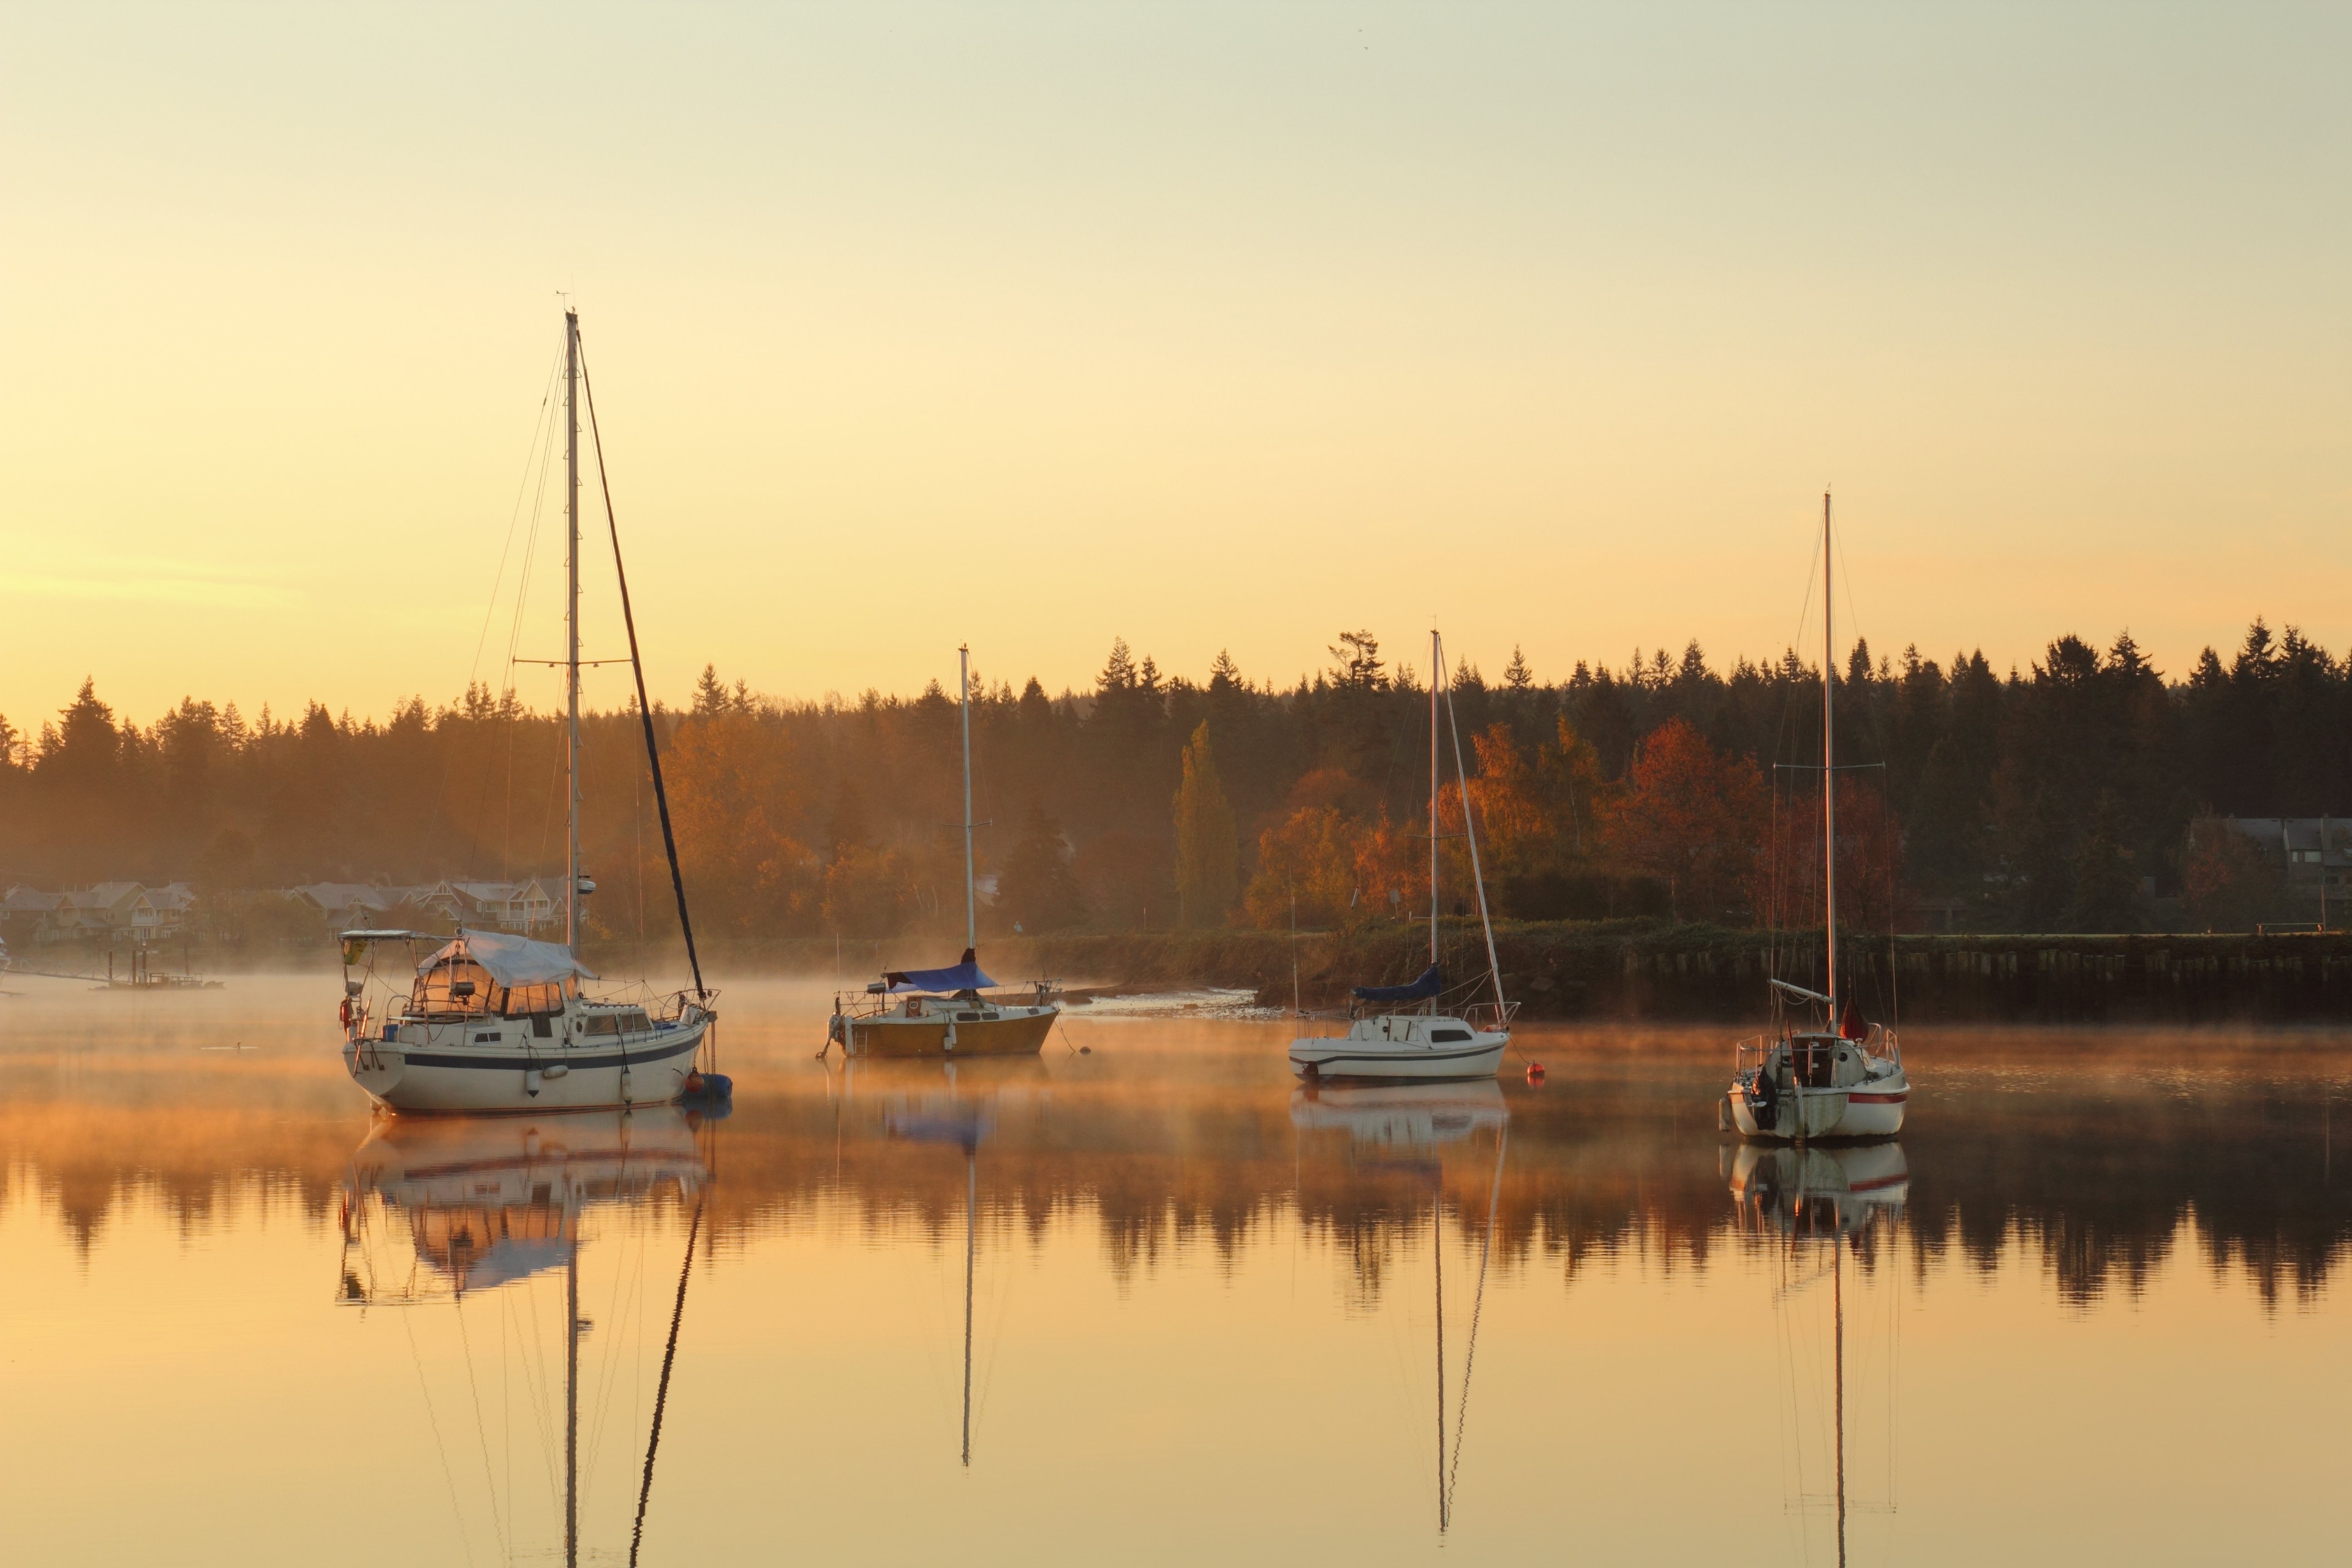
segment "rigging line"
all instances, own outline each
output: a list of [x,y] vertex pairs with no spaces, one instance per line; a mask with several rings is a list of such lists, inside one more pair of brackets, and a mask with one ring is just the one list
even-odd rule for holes
[[642,1535],[680,1327],[696,1240],[698,1235],[704,1208],[704,1197],[698,1194],[685,1247],[672,1318],[662,1363],[640,1491],[632,1533],[629,1559],[630,1568],[635,1568],[641,1546]]
[[1474,1296],[1473,1315],[1465,1356],[1465,1376],[1460,1389],[1452,1458],[1445,1486],[1447,1512],[1450,1516],[1456,1489],[1469,1398],[1486,1286],[1499,1205],[1499,1184],[1507,1146],[1508,1124],[1506,1121],[1498,1136],[1497,1162],[1491,1187],[1489,1216],[1482,1244],[1480,1272]]
[[[515,529],[520,518],[522,497],[530,482],[534,455],[540,453],[543,432],[550,430],[552,386],[561,353],[552,360],[519,485],[492,588],[486,598],[484,618],[473,660],[469,666],[467,687],[469,696],[478,678],[482,652],[494,617],[505,568],[512,546]],[[455,765],[455,748],[445,756],[441,778],[428,822],[426,837],[429,843],[437,828],[440,811]]]
[[470,1348],[470,1338],[464,1313],[464,1303],[461,1297],[455,1304],[468,1384],[472,1398],[478,1437],[485,1470],[485,1478],[493,1528],[502,1559],[509,1555],[505,1529],[500,1517],[495,1479],[487,1446],[487,1435],[482,1417],[480,1394]]
[[435,1438],[436,1452],[447,1489],[465,1560],[469,1566],[472,1563],[469,1536],[442,1437],[408,1314],[404,1311],[400,1315],[412,1355],[412,1362],[417,1373],[429,1426]]
[[520,519],[522,500],[530,486],[533,458],[539,454],[542,437],[551,444],[553,418],[552,389],[563,357],[560,351],[551,357],[540,410],[534,424],[532,440],[518,486],[499,563],[486,605],[485,616],[468,676],[468,687],[478,679],[480,662],[513,542],[515,529]]
[[[503,816],[502,879],[510,871],[513,808],[512,789],[514,743],[520,711],[514,700],[513,670],[530,591],[531,569],[536,558],[536,546],[544,514],[546,492],[552,470],[552,422],[549,439],[542,447],[538,487],[534,491],[530,519],[517,579],[517,599],[508,635],[499,700],[491,713],[506,742],[507,774]],[[491,777],[486,769],[478,816],[486,809]]]
[[[531,1333],[521,1341],[525,1348],[524,1382],[540,1441],[540,1454],[551,1507],[562,1494],[553,1454],[555,1441],[554,1419],[549,1394],[550,1385],[544,1349],[538,1330],[544,1314],[539,1305],[539,1281],[534,1277],[524,1280],[524,1300],[530,1308]],[[561,1521],[560,1506],[555,1520]]]
[[604,500],[621,600],[628,637],[649,766],[687,952],[698,999],[707,1001],[709,994],[702,976],[689,918],[673,826],[660,764],[654,721],[646,689],[609,486],[583,344],[579,357],[601,489]]
[[1507,1023],[1505,1015],[1507,1005],[1484,888],[1469,795],[1451,682],[1444,694],[1462,795],[1465,836],[1470,851],[1473,874],[1495,991],[1498,1028]]
[[[586,1449],[586,1473],[593,1479],[601,1452],[601,1443],[615,1402],[619,1364],[626,1342],[640,1342],[635,1337],[642,1320],[644,1274],[647,1240],[640,1226],[634,1266],[616,1270],[613,1296],[612,1317],[613,1330],[606,1338],[598,1405]],[[633,1287],[626,1294],[624,1311],[624,1285]]]

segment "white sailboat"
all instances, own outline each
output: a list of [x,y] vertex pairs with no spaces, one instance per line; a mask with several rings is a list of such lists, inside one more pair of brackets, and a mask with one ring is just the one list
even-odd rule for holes
[[1062,1011],[1051,983],[1041,981],[1010,997],[985,994],[998,986],[981,968],[977,958],[976,890],[971,795],[971,693],[968,648],[960,647],[964,857],[967,945],[957,963],[943,968],[887,972],[860,993],[836,994],[821,1058],[838,1042],[847,1057],[970,1057],[1035,1055],[1039,1052]]
[[[1903,1126],[1909,1086],[1895,1034],[1882,1024],[1865,1022],[1850,1000],[1841,1012],[1837,952],[1834,707],[1831,507],[1826,492],[1823,504],[1824,663],[1822,673],[1822,774],[1825,988],[1820,993],[1774,978],[1771,988],[1777,1031],[1738,1044],[1734,1077],[1719,1106],[1719,1124],[1746,1137],[1764,1140],[1882,1139],[1894,1136]],[[1803,1024],[1791,1016],[1791,1008],[1804,1011]]]
[[[1429,833],[1431,851],[1430,964],[1420,977],[1405,985],[1355,987],[1346,1031],[1297,1037],[1288,1048],[1291,1070],[1301,1079],[1456,1079],[1493,1077],[1507,1047],[1517,1005],[1505,996],[1478,857],[1474,816],[1439,634],[1433,630]],[[1440,949],[1439,826],[1441,693],[1444,703],[1464,805],[1465,827],[1489,966],[1493,1000],[1448,1012]]]
[[[563,943],[464,929],[416,963],[416,949],[432,939],[414,931],[362,930],[342,932],[345,995],[340,1010],[346,1069],[378,1105],[395,1111],[518,1111],[659,1103],[696,1093],[723,1096],[730,1087],[722,1076],[698,1072],[696,1062],[716,1017],[712,992],[703,984],[688,911],[608,488],[606,510],[646,750],[694,988],[662,998],[592,998],[582,986],[599,978],[577,958],[586,897],[595,889],[581,862],[579,395],[585,378],[577,313],[565,311],[567,593],[566,862]],[[394,943],[404,945],[409,962],[377,973],[378,949]],[[593,390],[587,411],[594,432]]]

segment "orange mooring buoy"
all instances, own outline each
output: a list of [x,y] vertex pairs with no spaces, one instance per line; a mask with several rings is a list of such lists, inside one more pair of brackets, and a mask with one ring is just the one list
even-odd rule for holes
[[1546,1074],[1543,1065],[1539,1062],[1529,1062],[1526,1071],[1526,1078],[1530,1084],[1538,1084],[1544,1081]]

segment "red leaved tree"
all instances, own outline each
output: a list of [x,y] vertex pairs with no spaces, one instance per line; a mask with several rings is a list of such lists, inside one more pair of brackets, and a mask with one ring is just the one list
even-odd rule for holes
[[1752,760],[1719,754],[1692,724],[1675,718],[1653,731],[1640,744],[1622,795],[1612,802],[1604,823],[1604,837],[1614,858],[1629,871],[1655,878],[1667,885],[1676,919],[1721,921],[1743,916],[1769,821],[1768,800],[1762,778]]

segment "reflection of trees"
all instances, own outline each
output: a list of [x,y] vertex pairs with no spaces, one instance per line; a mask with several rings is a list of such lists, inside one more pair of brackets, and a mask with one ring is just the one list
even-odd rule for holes
[[[1344,1135],[1294,1128],[1286,1094],[1156,1080],[1127,1087],[1055,1079],[1031,1062],[1003,1075],[966,1070],[960,1090],[919,1075],[831,1102],[819,1094],[745,1101],[716,1136],[705,1246],[727,1252],[766,1232],[833,1226],[952,1242],[962,1226],[966,1168],[960,1148],[888,1138],[887,1108],[935,1096],[988,1102],[990,1121],[977,1163],[983,1226],[1041,1243],[1051,1222],[1088,1218],[1100,1228],[1105,1264],[1123,1287],[1202,1248],[1226,1266],[1288,1220],[1345,1258],[1350,1300],[1377,1300],[1399,1263],[1426,1246],[1433,1159],[1449,1226],[1484,1231],[1493,1154],[1491,1134],[1391,1158],[1355,1149]],[[1997,1120],[1971,1120],[1987,1103],[1952,1076],[1903,1140],[1912,1175],[1905,1219],[1920,1270],[1945,1262],[1990,1273],[2005,1258],[2034,1262],[2074,1306],[2135,1293],[2184,1245],[2215,1272],[2243,1268],[2264,1304],[2314,1299],[2352,1246],[2352,1196],[2331,1182],[2315,1106],[2216,1073],[2153,1083],[2091,1064],[2025,1093],[2002,1094]],[[1507,1086],[1511,1144],[1496,1207],[1494,1266],[1502,1273],[1554,1268],[1570,1289],[1586,1270],[1632,1258],[1661,1275],[1706,1268],[1717,1247],[1766,1245],[1734,1231],[1724,1152],[1703,1109],[1711,1078],[1656,1079],[1627,1058],[1583,1063],[1540,1092]],[[195,1107],[18,1097],[0,1107],[0,1152],[12,1186],[55,1208],[80,1247],[100,1247],[118,1205],[153,1202],[187,1235],[225,1225],[230,1205],[258,1201],[324,1224],[364,1121],[319,1110],[291,1084],[253,1104]],[[1878,1247],[1856,1244],[1862,1268],[1884,1261]]]

